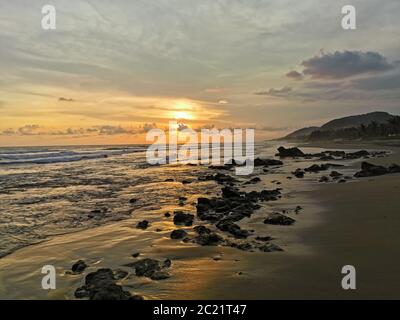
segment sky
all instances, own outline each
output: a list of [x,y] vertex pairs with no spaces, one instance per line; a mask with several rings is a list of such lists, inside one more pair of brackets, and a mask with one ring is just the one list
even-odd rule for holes
[[[165,128],[172,119],[194,129],[209,128],[255,128],[257,139],[275,138],[302,127],[320,125],[333,118],[378,110],[400,114],[400,1],[396,0],[302,0],[118,0],[114,1],[94,0],[45,1],[33,0],[0,0],[0,146],[29,145],[111,144],[144,143],[146,134],[152,128]],[[341,8],[348,3],[356,8],[357,30],[343,30]],[[56,9],[56,30],[44,30],[41,26],[43,4],[53,5]]]

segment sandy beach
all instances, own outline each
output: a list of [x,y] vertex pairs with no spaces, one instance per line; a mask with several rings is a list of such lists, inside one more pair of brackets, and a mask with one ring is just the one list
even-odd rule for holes
[[[384,176],[352,180],[347,183],[317,183],[313,177],[307,184],[300,179],[288,180],[290,192],[286,193],[280,201],[268,203],[247,219],[243,219],[239,224],[242,229],[254,230],[256,235],[271,235],[284,252],[248,252],[227,246],[203,246],[171,240],[169,236],[174,227],[171,221],[159,218],[166,208],[151,211],[152,227],[144,231],[133,227],[138,221],[137,217],[86,230],[59,236],[39,244],[26,247],[0,259],[0,298],[5,299],[73,299],[75,290],[82,285],[85,275],[100,268],[123,269],[129,272],[125,265],[135,260],[131,255],[136,252],[141,253],[139,258],[172,259],[171,278],[159,282],[130,274],[118,283],[133,294],[140,294],[146,299],[352,299],[399,298],[399,277],[397,270],[400,265],[393,244],[399,241],[398,197],[400,185],[398,173]],[[269,212],[300,206],[304,209],[297,215],[289,214],[298,221],[292,226],[267,226],[261,222]],[[57,274],[57,290],[48,291],[41,289],[41,267],[48,264],[56,266]],[[353,264],[357,271],[357,289],[346,291],[341,288],[341,267]],[[384,157],[371,160],[374,164],[388,165],[400,162],[398,148],[391,146],[392,153]],[[84,259],[89,267],[81,274],[71,274],[70,268],[78,259]],[[261,186],[250,186],[248,190],[261,188],[270,183],[271,177],[266,173],[262,178]],[[349,167],[358,168],[361,160],[356,160]],[[387,149],[374,145],[369,145],[370,149]],[[363,147],[353,144],[352,149]]]

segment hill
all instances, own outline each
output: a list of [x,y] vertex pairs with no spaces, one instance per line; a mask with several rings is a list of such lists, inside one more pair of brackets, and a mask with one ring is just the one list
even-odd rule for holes
[[387,124],[389,120],[393,119],[395,116],[390,114],[386,112],[377,111],[373,112],[359,115],[354,115],[340,118],[332,120],[324,124],[320,127],[308,127],[297,130],[293,132],[282,138],[283,139],[302,139],[307,138],[313,135],[317,132],[331,132],[339,131],[351,128],[357,128],[361,126],[367,126],[372,123],[378,125],[383,125]]
[[354,127],[358,127],[362,125],[367,125],[374,121],[378,124],[385,123],[394,116],[386,112],[372,112],[366,114],[350,116],[332,120],[321,126],[319,130],[335,130]]

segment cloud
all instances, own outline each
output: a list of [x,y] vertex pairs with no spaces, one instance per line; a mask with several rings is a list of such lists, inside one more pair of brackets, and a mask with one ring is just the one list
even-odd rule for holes
[[348,51],[346,50],[342,52],[338,51],[331,53],[322,53],[302,62],[302,66],[304,67],[303,74],[309,75],[313,78],[320,79],[341,79],[364,74],[371,73],[378,73],[394,69],[395,65],[388,62],[386,58],[379,53],[375,52]]
[[98,133],[101,135],[114,135],[123,134],[132,133],[132,131],[128,129],[124,128],[120,126],[102,125],[104,126],[98,126]]
[[158,126],[154,123],[146,123],[141,127],[143,128],[143,132],[145,133],[153,129],[156,129],[157,127]]
[[294,80],[302,80],[304,76],[303,75],[303,74],[297,71],[294,70],[289,72],[286,74],[286,78],[287,77]]
[[15,135],[16,133],[16,131],[10,128],[6,129],[1,132],[1,135]]
[[265,91],[259,91],[254,93],[257,95],[264,95],[269,96],[282,97],[286,96],[290,93],[292,92],[292,88],[287,86],[282,87],[284,88],[270,88],[269,90]]
[[396,73],[391,73],[375,77],[371,77],[358,79],[353,80],[351,83],[356,89],[373,91],[378,90],[393,90],[400,89],[400,73],[398,72]]
[[62,102],[75,102],[75,100],[71,98],[68,98],[60,97],[58,100]]
[[35,125],[26,125],[17,129],[18,133],[22,135],[34,135],[38,134],[38,131],[37,131],[40,127],[41,126],[37,125],[33,124]]
[[10,128],[4,130],[0,132],[0,135],[16,135],[25,136],[29,135],[46,136],[64,136],[101,135],[113,135],[132,134],[132,135],[145,133],[148,131],[157,127],[155,123],[146,123],[140,126],[134,127],[126,128],[119,126],[105,125],[95,126],[84,128],[69,128],[62,130],[45,130],[38,125],[26,125],[22,127],[16,129]]

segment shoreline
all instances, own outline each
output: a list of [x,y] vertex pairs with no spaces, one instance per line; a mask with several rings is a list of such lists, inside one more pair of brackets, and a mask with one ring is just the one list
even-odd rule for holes
[[[78,259],[87,257],[90,267],[85,274],[102,267],[117,268],[132,261],[130,254],[141,247],[141,256],[159,259],[171,258],[173,262],[172,278],[161,281],[153,281],[144,278],[130,277],[120,283],[133,293],[142,295],[147,299],[307,299],[398,298],[396,269],[400,264],[390,246],[400,238],[396,233],[400,222],[396,217],[396,199],[400,182],[397,174],[386,176],[360,179],[343,184],[315,184],[315,188],[294,193],[284,205],[300,204],[306,208],[299,222],[292,226],[283,228],[278,243],[286,251],[269,253],[247,252],[228,247],[200,247],[189,243],[177,245],[169,239],[169,231],[157,233],[138,230],[132,227],[132,219],[56,237],[45,242],[20,249],[0,260],[0,298],[45,299],[73,299],[73,291],[83,283],[83,274],[71,275],[66,272]],[[343,265],[353,263],[358,271],[359,289],[352,292],[341,290],[340,283],[342,276],[340,272]],[[45,264],[55,264],[57,271],[58,291],[45,291],[40,289],[41,274],[39,268]],[[238,223],[243,228],[257,227],[265,213],[263,209],[250,218]],[[376,164],[399,163],[399,151],[394,152],[386,157],[370,160]],[[386,218],[379,217],[378,208],[385,211]],[[391,228],[390,239],[385,240],[387,227]],[[389,272],[382,270],[382,265],[390,265]],[[380,223],[380,228],[376,228],[371,222]],[[268,209],[274,209],[275,203],[270,203]],[[165,222],[159,222],[167,229]]]

